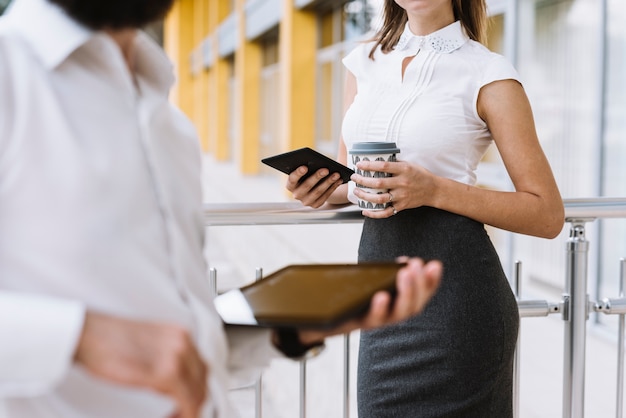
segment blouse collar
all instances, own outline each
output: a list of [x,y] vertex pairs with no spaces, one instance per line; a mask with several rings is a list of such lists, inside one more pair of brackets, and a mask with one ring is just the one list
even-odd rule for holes
[[409,23],[407,22],[404,30],[394,50],[416,53],[420,49],[429,49],[438,53],[450,53],[459,48],[469,39],[462,27],[460,21],[455,22],[443,28],[428,35],[422,36],[414,35],[409,28]]

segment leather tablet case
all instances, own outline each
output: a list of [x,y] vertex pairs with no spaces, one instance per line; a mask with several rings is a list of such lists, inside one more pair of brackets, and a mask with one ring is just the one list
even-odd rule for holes
[[368,310],[371,298],[378,290],[386,290],[395,295],[396,273],[404,264],[392,263],[364,263],[360,264],[320,264],[292,265],[285,267],[250,285],[224,293],[216,297],[215,302],[217,309],[225,323],[235,325],[250,325],[270,327],[295,327],[328,328],[335,326],[346,320],[362,315]]

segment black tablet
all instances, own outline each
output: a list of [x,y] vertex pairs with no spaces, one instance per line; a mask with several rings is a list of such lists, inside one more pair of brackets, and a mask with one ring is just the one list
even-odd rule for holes
[[344,184],[348,182],[351,176],[355,171],[330,158],[308,147],[298,149],[262,159],[263,163],[276,169],[284,173],[289,174],[300,166],[308,166],[308,172],[302,177],[301,182],[321,168],[327,168],[331,174],[336,172],[340,174]]
[[367,312],[372,297],[377,291],[386,290],[395,295],[397,271],[405,264],[389,263],[334,264],[312,264],[287,266],[250,285],[224,293],[216,297],[215,304],[223,322],[233,325],[249,325],[267,327],[288,327],[325,329],[334,327],[347,320],[358,317]]

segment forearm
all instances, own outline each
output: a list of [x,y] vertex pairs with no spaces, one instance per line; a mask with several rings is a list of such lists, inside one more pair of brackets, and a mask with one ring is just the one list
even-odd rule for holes
[[464,184],[445,178],[438,177],[434,179],[435,191],[428,205],[471,218],[482,223],[513,232],[546,238],[554,238],[562,229],[564,221],[564,214],[562,201],[557,191],[540,194],[524,191],[509,192],[489,190]]

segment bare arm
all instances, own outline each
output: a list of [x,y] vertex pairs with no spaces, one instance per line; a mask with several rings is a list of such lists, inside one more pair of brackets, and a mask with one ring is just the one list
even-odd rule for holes
[[[483,223],[514,232],[549,238],[553,238],[561,231],[564,220],[563,203],[550,167],[537,138],[531,108],[522,86],[515,80],[501,80],[482,87],[477,104],[479,114],[488,125],[515,188],[513,192],[494,191],[471,186],[434,175],[421,167],[403,162],[394,163],[364,162],[358,163],[361,168],[391,172],[393,177],[386,179],[366,179],[355,175],[356,181],[369,187],[390,189],[393,196],[393,205],[397,211],[422,206],[431,206],[469,217]],[[376,217],[393,216],[393,207],[379,212],[365,212],[365,216]],[[381,203],[389,199],[388,193],[376,196],[376,202]],[[368,200],[368,197],[356,190],[355,194]]]

